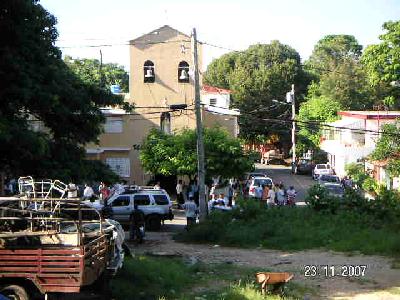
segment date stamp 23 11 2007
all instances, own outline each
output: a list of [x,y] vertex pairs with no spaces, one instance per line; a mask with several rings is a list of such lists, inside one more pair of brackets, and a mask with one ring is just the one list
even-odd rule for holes
[[366,273],[367,267],[366,265],[304,265],[304,276],[307,277],[364,277]]

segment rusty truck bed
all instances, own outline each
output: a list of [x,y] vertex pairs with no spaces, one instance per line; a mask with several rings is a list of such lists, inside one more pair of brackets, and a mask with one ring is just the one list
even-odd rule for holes
[[71,247],[59,245],[55,246],[43,246],[33,249],[0,249],[0,278],[4,277],[9,278],[26,278],[31,280],[42,293],[57,292],[67,292],[65,293],[79,292],[82,286],[90,285],[104,272],[106,265],[107,257],[107,240],[104,234],[81,246],[75,246]]

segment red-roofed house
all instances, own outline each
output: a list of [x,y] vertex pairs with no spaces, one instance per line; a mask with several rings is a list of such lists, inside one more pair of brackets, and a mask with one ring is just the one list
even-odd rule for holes
[[[335,171],[337,175],[342,176],[346,175],[345,166],[350,163],[363,161],[363,159],[373,152],[376,146],[376,143],[379,138],[379,132],[384,124],[393,124],[400,116],[400,111],[342,111],[338,113],[342,118],[340,120],[327,124],[330,128],[324,129],[321,145],[321,149],[327,152],[330,165]],[[386,183],[389,179],[382,168],[379,175],[376,170],[374,176],[378,181]],[[372,165],[372,173],[374,169]]]

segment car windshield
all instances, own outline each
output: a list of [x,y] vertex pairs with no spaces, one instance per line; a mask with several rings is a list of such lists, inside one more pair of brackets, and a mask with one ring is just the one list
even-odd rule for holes
[[258,186],[259,185],[272,185],[272,180],[267,178],[265,179],[255,179],[254,181],[254,185]]
[[322,175],[320,178],[321,181],[330,182],[340,182],[339,178],[336,176],[330,176]]
[[327,166],[322,164],[318,164],[320,165],[317,165],[317,169],[327,169]]
[[265,177],[265,174],[261,173],[250,173],[249,177]]
[[300,160],[299,163],[302,164],[310,164],[310,161],[308,160]]

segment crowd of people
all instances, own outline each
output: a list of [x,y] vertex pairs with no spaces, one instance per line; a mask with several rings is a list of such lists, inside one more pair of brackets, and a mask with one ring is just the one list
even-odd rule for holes
[[288,205],[292,206],[295,205],[295,200],[297,193],[294,187],[290,186],[287,190],[282,182],[274,186],[263,185],[259,185],[255,187],[255,198],[263,203],[267,207],[269,207],[277,205],[281,206]]
[[[210,188],[206,185],[206,194],[208,197],[208,203],[207,208],[209,213],[216,210],[230,210],[234,206],[235,198],[239,195],[248,198],[248,181],[231,180],[220,185],[213,183]],[[266,207],[279,206],[283,206],[287,205],[291,206],[295,205],[297,193],[293,185],[286,189],[283,183],[281,182],[274,186],[262,185],[256,186],[255,191],[255,199],[260,201],[261,204]],[[199,188],[195,181],[191,181],[187,186],[182,180],[178,180],[176,187],[176,191],[178,207],[185,210],[188,227],[195,222],[198,213],[199,205]]]

